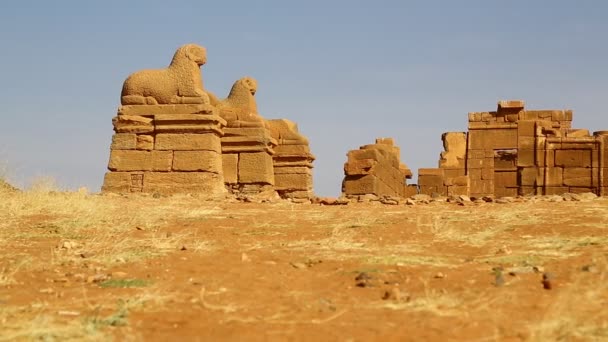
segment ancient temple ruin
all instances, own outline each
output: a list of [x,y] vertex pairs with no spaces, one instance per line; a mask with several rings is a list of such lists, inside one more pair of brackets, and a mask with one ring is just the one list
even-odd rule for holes
[[177,50],[170,65],[164,69],[139,71],[129,76],[124,82],[121,97],[121,105],[113,122],[115,133],[112,140],[109,164],[102,188],[104,192],[137,192],[167,194],[182,193],[201,193],[211,195],[229,192],[241,194],[254,194],[276,191],[280,196],[297,201],[307,201],[313,197],[312,172],[314,157],[310,151],[308,141],[298,130],[296,124],[288,120],[266,120],[258,112],[255,97],[258,82],[249,76],[237,80],[226,98],[221,99],[204,89],[200,69],[206,62],[207,57],[205,48],[194,44],[187,44]]
[[499,101],[497,111],[468,113],[468,133],[460,132],[443,133],[444,150],[441,154],[438,168],[427,168],[419,169],[419,191],[424,194],[484,196],[550,195],[554,194],[592,192],[598,195],[604,195],[608,186],[608,176],[606,163],[608,131],[601,131],[590,134],[588,130],[571,128],[573,114],[572,110],[525,110],[524,101]]
[[345,177],[342,184],[342,192],[347,197],[351,197],[369,194],[381,196],[408,197],[417,193],[416,186],[407,184],[407,179],[411,179],[412,173],[408,167],[400,161],[400,148],[395,145],[392,138],[377,138],[375,144],[361,146],[358,150],[350,150],[347,155],[348,160],[344,165],[344,171]]

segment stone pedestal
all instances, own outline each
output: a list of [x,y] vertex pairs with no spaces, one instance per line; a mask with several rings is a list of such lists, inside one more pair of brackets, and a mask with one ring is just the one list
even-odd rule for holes
[[308,140],[300,134],[295,123],[285,119],[267,120],[267,127],[269,128],[272,138],[276,140],[278,144],[275,148],[275,153],[273,156],[273,163],[275,179],[275,189],[283,199],[290,199],[294,201],[307,201],[313,198],[314,194],[313,189],[312,172],[314,157],[310,151]]
[[201,193],[213,195],[225,192],[222,171],[221,140],[222,129],[227,123],[215,111],[212,106],[203,104],[175,105],[126,105],[119,108],[117,116],[113,118],[114,132],[108,166],[109,171],[105,175],[102,192],[137,192],[166,194],[181,193]]

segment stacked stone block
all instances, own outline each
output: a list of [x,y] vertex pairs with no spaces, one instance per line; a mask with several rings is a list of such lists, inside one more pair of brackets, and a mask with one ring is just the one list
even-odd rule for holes
[[342,191],[345,195],[350,197],[360,195],[372,194],[378,196],[388,196],[405,197],[413,195],[417,192],[416,188],[407,185],[406,180],[411,178],[412,174],[405,164],[400,162],[400,151],[399,147],[395,146],[392,138],[378,138],[375,144],[361,146],[360,149],[349,151],[347,155],[348,159],[344,166],[345,179],[343,180]]
[[179,104],[177,105],[125,105],[120,107],[113,123],[115,133],[112,139],[109,163],[102,190],[112,192],[136,192],[169,194],[183,192],[193,192],[211,194],[224,193],[220,138],[225,121],[216,114],[212,106],[204,104]]
[[447,132],[442,135],[444,150],[441,154],[438,168],[427,168],[419,169],[419,182],[420,192],[426,194],[436,194],[446,196],[468,194],[470,189],[469,178],[466,174],[466,160],[467,134],[460,132]]
[[273,164],[276,190],[282,198],[289,199],[296,201],[308,201],[314,197],[312,172],[314,157],[310,151],[308,139],[299,133],[297,125],[293,122],[285,119],[277,119],[275,120],[268,120],[266,123],[272,137],[278,144],[274,149]]
[[[437,169],[419,169],[421,192],[429,194],[435,192],[449,194],[447,184],[453,184],[457,180],[449,178],[463,173],[468,179],[468,194],[473,197],[490,196],[543,195],[586,192],[593,192],[599,195],[604,194],[606,181],[605,163],[606,151],[605,144],[606,134],[602,131],[590,135],[588,130],[571,128],[573,114],[571,110],[526,110],[523,101],[499,101],[497,110],[492,112],[469,112],[469,127],[465,152],[466,163],[448,171],[446,162]],[[442,154],[442,159],[455,166],[454,162],[447,161]]]

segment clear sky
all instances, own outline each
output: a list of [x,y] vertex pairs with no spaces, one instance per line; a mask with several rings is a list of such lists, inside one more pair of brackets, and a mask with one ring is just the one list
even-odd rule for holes
[[118,107],[122,83],[129,74],[140,69],[166,67],[177,47],[188,42],[206,46],[209,60],[202,70],[205,88],[219,96],[225,97],[234,81],[246,75],[258,79],[257,107],[265,118],[287,118],[298,123],[301,132],[309,138],[316,158],[314,173],[315,191],[322,196],[338,196],[347,151],[373,142],[376,137],[393,137],[402,150],[402,159],[414,172],[420,167],[436,167],[441,149],[441,132],[466,130],[467,112],[494,110],[499,99],[524,99],[529,109],[574,109],[574,127],[596,130],[608,129],[607,99],[608,87],[608,1],[493,1],[487,0],[427,1],[153,1],[0,1],[0,164],[8,165],[11,180],[22,187],[37,176],[54,176],[62,187],[86,186],[98,192],[107,166],[112,130],[111,120]]

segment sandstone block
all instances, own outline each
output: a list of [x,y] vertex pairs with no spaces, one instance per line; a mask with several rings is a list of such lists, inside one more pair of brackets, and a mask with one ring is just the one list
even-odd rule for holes
[[141,150],[153,150],[154,148],[154,137],[151,135],[137,135],[136,144],[136,149]]
[[158,150],[197,150],[212,151],[217,153],[221,153],[221,139],[216,133],[193,134],[189,133],[177,134],[165,134],[156,134],[155,149]]
[[[131,192],[132,181],[131,178],[132,172],[107,172],[104,177],[104,181],[102,187],[102,192],[106,192],[125,193]],[[141,186],[139,188],[141,191]]]
[[471,180],[470,189],[471,195],[493,195],[494,193],[494,185],[493,181],[489,180]]
[[578,187],[593,187],[592,178],[592,168],[564,168],[563,173],[563,184],[567,186]]
[[108,167],[110,171],[170,171],[173,157],[173,153],[170,151],[150,151],[128,150],[112,150],[110,154],[110,159]]
[[528,167],[526,168],[521,168],[518,170],[519,174],[519,185],[524,186],[532,187],[536,185],[538,173],[537,169],[533,167]]
[[222,158],[220,154],[214,151],[175,151],[173,154],[173,162],[172,169],[175,171],[202,171],[216,173],[222,173]]
[[[372,174],[375,166],[378,165],[378,161],[371,159],[360,159],[358,160],[351,160],[344,164],[344,171],[345,175],[359,175]],[[382,166],[386,167],[386,165],[380,165]]]
[[520,167],[530,167],[535,166],[535,151],[532,149],[519,149],[518,151],[517,162],[517,166]]
[[311,175],[307,174],[275,174],[275,188],[278,190],[311,190],[313,186],[312,179]]
[[444,185],[444,180],[442,176],[432,175],[419,175],[418,182],[420,186],[430,187],[443,187]]
[[447,188],[447,196],[469,195],[469,190],[470,190],[468,186],[451,186]]
[[469,148],[472,149],[486,150],[491,149],[498,149],[517,148],[517,129],[487,129],[485,130],[475,130],[469,132]]
[[591,150],[556,150],[555,153],[555,165],[565,167],[591,167]]
[[221,127],[226,126],[226,121],[217,115],[181,114],[159,114],[154,116],[155,131],[161,133],[215,133],[219,135],[223,134]]
[[118,115],[132,115],[139,116],[146,115],[148,116],[162,114],[212,114],[214,110],[214,107],[208,104],[171,104],[167,105],[124,105],[119,107],[118,111]]
[[148,117],[129,115],[121,115],[113,118],[112,120],[115,132],[118,133],[152,133],[154,129],[153,119]]
[[444,170],[440,168],[420,168],[418,172],[419,175],[428,176],[438,176],[443,177],[444,175]]
[[238,179],[239,183],[261,183],[274,184],[274,177],[272,156],[270,154],[263,152],[258,152],[254,153],[242,153],[239,155],[238,166]]
[[522,100],[502,100],[498,102],[498,108],[501,109],[516,109],[520,110],[524,108],[526,103]]
[[495,188],[506,187],[517,187],[517,172],[513,171],[511,172],[495,172],[494,179],[494,184]]
[[125,150],[136,149],[137,143],[137,135],[132,133],[117,133],[113,135],[112,140],[111,149],[121,150]]
[[222,163],[224,179],[225,183],[232,184],[236,184],[238,181],[238,154],[234,153],[229,154],[225,152],[222,156]]
[[453,181],[452,181],[455,186],[466,186],[468,189],[469,183],[469,177],[467,176],[463,176],[454,178],[453,177]]
[[308,156],[310,153],[310,149],[308,145],[279,145],[274,148],[276,154],[279,155],[305,156]]
[[551,187],[558,187],[563,186],[564,179],[563,178],[563,173],[564,169],[559,167],[549,167],[547,168],[539,168],[538,170],[536,183],[540,186]]
[[475,112],[472,112],[468,113],[468,121],[471,122],[480,122],[481,120],[481,113]]
[[278,174],[297,174],[312,175],[312,169],[309,167],[303,167],[305,166],[299,167],[276,167],[275,165],[274,171],[275,175]]
[[536,147],[536,139],[533,137],[523,136],[519,136],[518,139],[518,149],[523,149],[534,150]]
[[201,193],[211,195],[220,194],[225,192],[224,182],[221,174],[204,172],[146,172],[144,175],[144,184],[143,191],[147,193],[161,193],[165,194],[186,193]]

